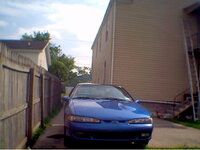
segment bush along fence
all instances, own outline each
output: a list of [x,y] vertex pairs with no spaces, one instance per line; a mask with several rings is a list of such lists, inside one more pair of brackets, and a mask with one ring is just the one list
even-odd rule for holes
[[61,101],[61,83],[59,79],[49,73],[44,69],[34,64],[31,60],[16,53],[12,51],[2,43],[0,41],[0,149],[5,148],[9,149],[12,148],[24,148],[31,140],[33,132],[41,125],[41,127],[44,123],[44,118],[48,116],[56,107],[60,105]]

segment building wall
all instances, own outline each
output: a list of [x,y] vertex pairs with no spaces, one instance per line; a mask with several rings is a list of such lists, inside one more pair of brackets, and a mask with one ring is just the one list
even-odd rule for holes
[[97,34],[97,36],[92,47],[93,52],[92,59],[92,82],[95,83],[103,83],[110,84],[111,82],[111,73],[112,57],[112,53],[113,27],[113,6],[109,9],[108,16],[107,14],[104,18],[104,22],[99,30],[99,34]]
[[19,52],[18,51],[19,54],[28,58],[31,59],[34,63],[38,65],[39,58],[38,57],[38,53],[35,52],[35,53]]
[[42,50],[26,50],[14,49],[11,51],[14,51],[20,54],[21,55],[25,56],[29,58],[36,64],[39,66],[41,66],[45,69],[48,70],[47,59],[46,54],[44,50],[40,51]]
[[45,50],[42,50],[39,54],[38,59],[39,57],[38,64],[40,66],[41,66],[47,70],[48,70],[47,59],[46,55]]
[[118,84],[123,86],[130,92],[133,97],[145,100],[172,101],[175,96],[189,87],[187,76],[186,62],[184,52],[182,30],[182,8],[187,7],[198,0],[134,0],[132,4],[126,4],[118,2],[116,8],[116,24],[114,57],[113,84]]

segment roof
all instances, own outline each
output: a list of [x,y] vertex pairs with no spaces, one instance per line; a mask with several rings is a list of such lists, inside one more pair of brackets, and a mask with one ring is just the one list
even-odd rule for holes
[[191,14],[189,13],[194,14],[200,14],[200,2],[197,2],[185,8],[184,7],[184,11],[187,13],[185,14]]
[[95,39],[92,45],[91,49],[93,49],[95,43],[97,39],[97,38],[101,31],[103,26],[105,23],[107,19],[108,15],[109,14],[114,1],[112,0],[110,0],[110,1],[106,10],[106,13],[104,15],[103,20],[96,35]]
[[78,83],[77,86],[89,86],[87,85],[92,86],[101,86],[102,85],[107,86],[120,87],[120,88],[122,87],[118,85],[108,84],[94,83]]
[[35,41],[21,40],[0,40],[0,42],[4,42],[2,43],[6,44],[6,46],[12,49],[29,49],[33,50],[31,49],[41,50],[45,48],[48,43],[48,42],[39,41]]
[[107,20],[109,14],[114,3],[127,3],[125,4],[133,3],[133,0],[110,0],[110,1],[107,8],[103,18],[103,20],[96,35],[95,40],[94,40],[91,48],[93,51],[94,45],[96,42],[99,35],[100,34],[103,27],[103,26]]

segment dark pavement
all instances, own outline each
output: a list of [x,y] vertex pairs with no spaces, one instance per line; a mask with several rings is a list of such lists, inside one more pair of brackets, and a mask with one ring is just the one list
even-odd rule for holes
[[46,128],[43,134],[39,137],[37,141],[33,147],[33,149],[74,149],[80,149],[84,148],[89,149],[101,149],[108,148],[117,149],[136,148],[133,144],[129,143],[117,142],[78,142],[78,141],[73,143],[73,145],[65,146],[64,143],[64,134],[63,136],[64,130],[63,124],[64,118],[64,109],[62,108],[58,115],[54,118],[52,119],[51,124],[51,125]]
[[[39,138],[33,147],[33,148],[42,149],[74,149],[80,149],[84,148],[91,149],[101,149],[105,148],[110,149],[110,148],[115,149],[123,149],[138,148],[133,145],[133,144],[117,142],[75,142],[73,145],[67,146],[64,145],[64,134],[63,136],[64,130],[63,124],[64,116],[64,109],[62,108],[58,115],[54,118],[53,118],[51,122],[51,126],[47,127],[44,132]],[[152,139],[148,145],[150,147],[159,148],[159,147],[163,148],[163,147],[167,148],[184,147],[196,147],[200,148],[200,130],[195,129],[187,127],[167,121],[158,119],[154,119],[154,125],[155,127],[153,133]]]

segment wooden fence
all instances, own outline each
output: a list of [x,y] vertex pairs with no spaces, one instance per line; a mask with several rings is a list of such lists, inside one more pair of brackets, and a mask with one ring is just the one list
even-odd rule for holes
[[34,131],[41,125],[43,125],[44,119],[55,108],[60,104],[61,98],[61,83],[59,79],[46,71],[42,68],[36,65],[29,59],[19,55],[17,53],[13,52],[2,43],[0,41],[0,149],[5,148],[23,148],[30,140]]

